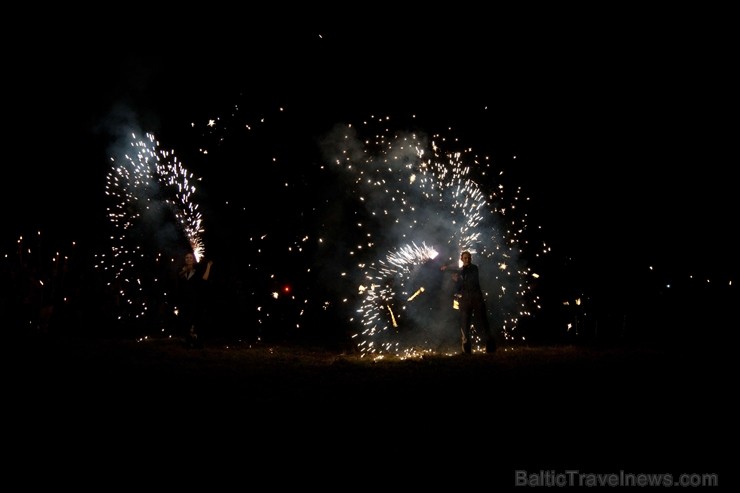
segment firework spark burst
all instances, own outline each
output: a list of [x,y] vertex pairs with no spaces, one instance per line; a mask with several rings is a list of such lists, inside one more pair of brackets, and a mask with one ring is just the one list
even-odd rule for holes
[[[536,276],[525,264],[524,237],[527,227],[524,217],[513,217],[518,191],[511,204],[507,204],[503,185],[495,182],[493,191],[486,190],[480,183],[490,183],[491,164],[478,158],[470,149],[449,151],[444,149],[445,138],[438,134],[428,138],[419,133],[401,133],[388,130],[387,119],[378,119],[385,130],[363,139],[359,134],[373,128],[373,122],[365,123],[360,131],[348,124],[333,164],[342,174],[351,176],[350,194],[356,197],[354,215],[364,219],[355,222],[356,231],[349,236],[363,239],[347,252],[357,260],[350,279],[361,279],[357,287],[358,306],[351,321],[361,327],[353,336],[359,350],[375,357],[388,354],[404,357],[442,348],[444,341],[458,337],[449,282],[440,273],[438,257],[444,251],[443,264],[457,258],[460,251],[471,250],[488,279],[484,286],[489,300],[489,316],[498,332],[508,340],[513,339],[520,318],[530,313],[530,305],[534,297],[531,282]],[[416,307],[424,297],[428,300],[422,309]]]
[[[537,276],[528,265],[526,214],[519,214],[520,188],[509,195],[488,158],[479,158],[470,148],[446,149],[452,139],[438,133],[430,137],[422,132],[404,132],[392,129],[389,118],[371,118],[359,125],[347,124],[324,136],[320,169],[307,173],[309,156],[286,156],[283,148],[256,151],[260,145],[284,142],[289,135],[281,132],[280,119],[272,119],[272,130],[282,133],[282,139],[250,139],[250,147],[231,146],[250,155],[231,156],[229,160],[258,160],[264,170],[280,169],[264,185],[276,199],[284,195],[296,206],[271,217],[270,223],[284,226],[268,235],[252,205],[238,207],[240,214],[233,222],[246,221],[243,230],[254,246],[249,275],[255,287],[256,324],[268,330],[286,330],[277,326],[318,327],[349,323],[349,338],[363,355],[410,357],[430,352],[459,351],[457,317],[453,307],[451,276],[442,272],[439,265],[457,262],[461,250],[471,250],[484,275],[491,324],[507,340],[515,340],[520,319],[529,315],[536,299],[532,285]],[[242,138],[252,129],[236,110],[229,115],[229,124],[210,125],[203,136],[214,150]],[[280,290],[280,284],[302,279],[289,294]],[[228,202],[236,204],[251,200],[247,197]],[[208,158],[220,159],[217,151]],[[331,313],[326,319],[316,313]]]
[[100,266],[105,270],[111,270],[114,283],[127,308],[126,312],[137,318],[144,316],[149,309],[149,289],[158,280],[148,278],[152,273],[150,264],[161,267],[161,254],[153,254],[152,248],[161,248],[165,237],[176,244],[176,237],[184,237],[198,260],[204,255],[202,215],[193,199],[198,179],[182,165],[173,152],[161,149],[153,134],[147,133],[145,139],[141,139],[132,134],[128,152],[124,152],[120,162],[111,157],[112,166],[107,176],[106,194],[114,200],[107,213],[114,229],[110,266],[101,260]]

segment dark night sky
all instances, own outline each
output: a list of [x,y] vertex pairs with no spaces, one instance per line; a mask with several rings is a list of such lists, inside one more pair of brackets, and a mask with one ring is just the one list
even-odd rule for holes
[[[515,468],[574,469],[597,473],[717,473],[716,440],[727,436],[728,397],[726,344],[737,327],[738,236],[737,231],[737,16],[729,3],[590,3],[522,3],[522,12],[424,5],[404,14],[400,3],[342,3],[331,11],[309,1],[304,12],[282,1],[272,14],[247,2],[227,11],[214,3],[183,3],[160,13],[133,3],[47,7],[35,2],[26,7],[4,6],[2,73],[5,98],[3,225],[0,235],[0,276],[12,271],[16,238],[42,230],[47,248],[75,241],[87,252],[112,252],[105,191],[112,150],[124,122],[153,133],[202,180],[208,259],[215,259],[207,293],[206,349],[222,336],[230,341],[213,352],[182,354],[166,345],[134,353],[129,345],[47,344],[18,344],[3,331],[14,372],[3,394],[24,425],[22,457],[54,457],[56,478],[125,477],[154,449],[151,465],[160,464],[168,442],[187,452],[187,482],[223,477],[222,447],[243,466],[263,456],[270,465],[322,466],[299,478],[336,479],[320,472],[351,464],[342,472],[374,477],[362,455],[368,435],[401,431],[405,446],[379,465],[397,474],[418,462],[413,479],[438,479],[442,470],[463,471],[488,486]],[[452,320],[451,283],[432,258],[406,277],[430,288],[412,305],[403,291],[359,306],[358,273],[379,272],[370,246],[353,258],[334,245],[357,247],[355,221],[342,181],[325,181],[319,142],[334,126],[386,115],[421,132],[454,136],[506,172],[482,187],[522,188],[529,221],[553,249],[539,280],[518,268],[516,254],[507,270],[493,267],[504,250],[483,270],[493,328],[498,336],[513,328],[512,340],[555,342],[688,342],[689,351],[662,358],[655,352],[586,351],[571,360],[570,351],[518,352],[504,358],[448,363],[433,359],[372,369],[343,358],[347,347],[405,349],[404,344],[459,351],[459,326]],[[55,311],[10,306],[21,282],[0,286],[0,321],[13,320],[24,334],[30,326],[56,333],[166,337],[180,330],[169,289],[176,270],[147,258],[113,281],[101,275],[59,275],[58,262],[43,289],[29,275],[39,298],[58,287]],[[80,474],[79,460],[67,467],[55,443],[86,445],[88,429],[101,464],[94,475]],[[256,343],[280,341],[328,342],[343,353],[323,362],[311,351],[252,352]],[[486,464],[448,461],[472,441],[491,445]],[[332,214],[299,255],[297,236],[312,234],[312,204],[323,203]],[[543,297],[530,304],[516,305],[525,275]],[[234,432],[245,430],[250,457],[234,456]],[[470,429],[460,429],[460,405],[470,407]],[[217,132],[204,138],[204,121],[217,117]],[[388,331],[390,314],[399,313],[400,329]],[[391,287],[393,274],[367,283]],[[711,288],[685,280],[690,276],[711,280]],[[209,457],[221,463],[207,476]]]
[[[418,125],[451,130],[482,154],[491,155],[531,200],[531,221],[542,225],[558,255],[578,257],[589,269],[607,269],[608,276],[619,275],[625,265],[661,265],[682,275],[693,270],[726,277],[737,272],[733,164],[737,152],[730,145],[734,115],[730,105],[734,54],[727,13],[690,11],[622,13],[560,11],[497,16],[476,22],[438,16],[434,22],[380,16],[371,26],[343,22],[268,30],[257,20],[243,21],[225,13],[182,22],[126,15],[123,21],[94,23],[41,21],[29,24],[26,33],[43,41],[28,47],[17,39],[5,63],[8,115],[5,149],[7,193],[1,198],[7,215],[2,244],[37,228],[77,240],[96,234],[106,221],[102,203],[110,140],[105,123],[115,107],[131,109],[142,127],[165,139],[196,169],[198,165],[187,130],[190,122],[220,114],[237,102],[251,112],[284,106],[290,113],[290,138],[272,134],[273,145],[285,144],[293,154],[314,153],[312,142],[335,123],[361,120],[369,115],[417,115]],[[214,188],[240,183],[248,194],[261,194],[259,167],[247,171],[198,169]],[[280,197],[265,197],[271,207],[290,202]]]

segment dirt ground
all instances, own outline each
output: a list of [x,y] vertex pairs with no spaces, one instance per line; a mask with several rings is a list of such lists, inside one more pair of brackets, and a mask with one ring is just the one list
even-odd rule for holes
[[202,460],[218,457],[226,464],[238,458],[248,464],[284,462],[316,471],[315,484],[324,485],[338,464],[358,478],[374,468],[388,469],[423,482],[468,472],[478,479],[509,486],[516,469],[578,468],[610,472],[634,468],[677,472],[717,472],[732,413],[725,362],[707,349],[606,346],[501,347],[494,355],[430,354],[412,358],[373,359],[354,353],[291,345],[246,344],[235,341],[214,341],[198,349],[188,348],[179,340],[106,340],[39,338],[9,349],[13,372],[5,395],[12,422],[26,428],[24,446],[40,441],[53,449],[73,442],[92,443],[102,454],[133,447],[147,464],[161,453],[169,459],[190,453]]

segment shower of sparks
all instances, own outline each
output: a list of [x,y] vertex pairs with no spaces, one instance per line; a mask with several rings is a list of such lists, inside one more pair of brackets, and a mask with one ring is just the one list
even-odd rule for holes
[[[355,270],[349,277],[357,280],[358,307],[351,321],[359,324],[359,331],[352,335],[360,351],[374,357],[389,353],[404,357],[439,348],[441,340],[460,337],[456,319],[445,312],[452,309],[452,292],[446,289],[444,276],[436,276],[442,263],[449,265],[464,250],[473,251],[474,259],[489,282],[485,284],[490,319],[495,329],[507,339],[513,339],[519,319],[529,314],[529,305],[533,297],[531,282],[535,273],[520,265],[525,255],[523,234],[528,229],[522,217],[514,217],[514,205],[505,203],[503,185],[491,182],[491,164],[480,160],[471,150],[448,151],[443,149],[444,138],[437,134],[430,139],[415,133],[402,134],[385,131],[361,140],[352,125],[346,127],[343,147],[337,150],[334,163],[341,173],[352,177],[351,193],[356,197],[356,215],[366,219],[354,222],[357,229],[350,237],[363,238],[349,253],[356,259]],[[426,309],[409,310],[421,300],[418,294],[430,291],[429,281],[437,283],[439,303],[433,298]],[[434,260],[444,251],[445,261]],[[493,189],[483,188],[483,181]],[[379,119],[387,129],[387,121]],[[418,279],[426,271],[426,279]]]
[[[461,250],[470,250],[482,271],[491,324],[502,338],[514,341],[520,318],[529,316],[533,303],[535,274],[528,265],[529,254],[546,254],[548,247],[536,253],[524,250],[533,247],[524,213],[517,208],[520,190],[508,194],[488,159],[479,157],[470,149],[445,149],[455,138],[392,130],[389,118],[370,118],[358,126],[345,124],[322,139],[322,163],[318,170],[308,172],[308,157],[290,156],[284,148],[262,149],[290,137],[280,131],[282,108],[269,119],[270,124],[240,112],[236,105],[226,118],[215,118],[216,125],[196,125],[211,149],[208,158],[234,160],[228,152],[249,152],[251,162],[272,171],[273,180],[264,183],[270,195],[289,194],[292,206],[266,224],[255,211],[261,204],[249,196],[234,196],[227,201],[227,209],[236,213],[235,223],[244,223],[243,238],[248,233],[250,253],[249,276],[256,287],[250,292],[255,308],[255,323],[260,336],[282,338],[286,333],[305,334],[310,330],[327,331],[338,324],[363,355],[409,357],[436,351],[459,351],[458,312],[453,309],[451,271],[441,272],[440,264],[456,264]],[[251,137],[256,121],[265,136],[272,130],[282,135],[281,140]],[[272,224],[286,225],[269,235],[262,229]],[[291,293],[280,292],[281,284],[295,284]],[[305,142],[305,135],[297,134],[294,142]],[[250,146],[234,145],[247,137]],[[242,192],[239,186],[223,197]],[[331,190],[330,197],[320,190]]]
[[110,266],[101,261],[100,267],[111,271],[114,285],[127,309],[119,318],[130,315],[136,318],[143,317],[149,309],[148,299],[153,285],[158,280],[151,278],[155,269],[162,269],[162,260],[159,254],[153,257],[147,246],[162,241],[149,236],[165,234],[171,230],[180,232],[172,235],[186,240],[199,261],[204,253],[202,218],[197,205],[193,201],[197,179],[183,167],[172,151],[161,150],[153,135],[148,133],[145,139],[138,139],[133,133],[129,152],[124,152],[121,161],[111,157],[112,165],[107,177],[106,193],[114,200],[108,214],[116,235],[113,239]]

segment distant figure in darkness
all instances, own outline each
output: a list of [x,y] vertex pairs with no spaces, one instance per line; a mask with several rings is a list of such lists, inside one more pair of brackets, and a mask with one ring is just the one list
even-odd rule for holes
[[[472,263],[472,255],[468,250],[461,253],[462,268],[454,270],[452,278],[455,283],[455,296],[458,301],[460,316],[460,326],[462,341],[462,349],[464,354],[472,354],[471,328],[474,322],[477,332],[484,342],[488,354],[496,351],[496,343],[490,328],[484,296],[480,284],[478,266]],[[442,265],[441,270],[448,270],[448,265]]]
[[179,325],[185,336],[185,340],[188,347],[202,347],[202,341],[199,337],[199,331],[203,325],[206,313],[207,300],[206,284],[209,278],[213,261],[209,260],[203,270],[197,262],[193,252],[187,252],[184,257],[184,264],[178,273],[177,284],[177,304]]

